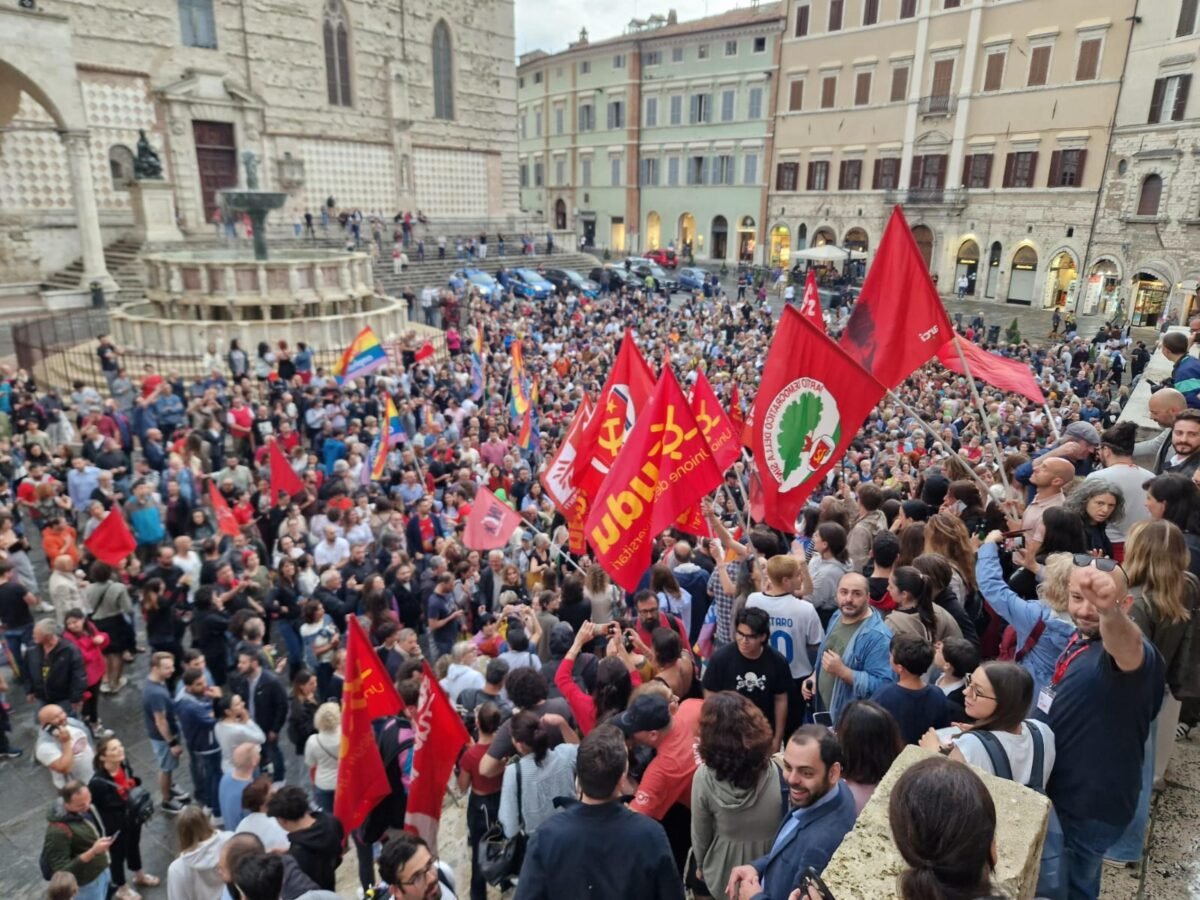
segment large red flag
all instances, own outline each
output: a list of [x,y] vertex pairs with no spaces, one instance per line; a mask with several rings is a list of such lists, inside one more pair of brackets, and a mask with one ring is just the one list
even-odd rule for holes
[[303,491],[303,484],[280,449],[276,441],[272,439],[268,442],[269,458],[271,502],[273,506],[277,504],[280,492],[286,492],[290,498]]
[[808,268],[804,292],[800,305],[800,313],[824,333],[826,331],[814,268]]
[[840,343],[845,352],[886,388],[893,388],[931,358],[941,346],[954,336],[951,324],[901,209],[897,205],[885,230]]
[[540,478],[543,488],[554,504],[564,516],[570,516],[575,507],[575,497],[578,491],[574,483],[574,475],[584,429],[593,409],[590,398],[585,394],[582,402],[576,412],[557,451],[550,459]]
[[499,499],[490,490],[481,487],[477,493],[466,521],[463,537],[463,544],[469,549],[483,551],[500,548],[504,546],[517,528],[524,524],[521,516]]
[[433,343],[427,340],[422,345],[414,354],[414,362],[419,363],[431,358],[435,355],[435,349]]
[[765,363],[762,380],[753,408],[755,461],[761,478],[765,522],[786,532],[795,532],[799,509],[835,462],[842,457],[868,414],[884,393],[884,387],[793,307],[785,307]]
[[596,497],[600,487],[638,418],[654,392],[654,376],[634,343],[631,331],[627,329],[612,369],[597,399],[593,414],[585,426],[574,471],[576,486],[590,498]]
[[341,738],[334,812],[348,833],[359,826],[378,803],[390,793],[390,787],[371,723],[375,719],[395,715],[404,707],[385,667],[381,664],[356,616],[348,616],[347,639],[342,705]]
[[723,473],[740,456],[740,447],[732,424],[721,407],[704,373],[699,370],[696,382],[689,398],[692,412],[701,428],[718,467]]
[[136,542],[119,509],[114,506],[84,543],[94,557],[113,566],[119,566],[136,548]]
[[718,485],[723,478],[692,411],[669,366],[664,367],[649,407],[639,418],[598,492],[585,525],[587,536],[600,564],[622,588],[632,592],[650,563],[651,543],[660,532],[676,524],[680,515]]
[[424,838],[429,845],[431,852],[436,853],[439,821],[448,783],[463,747],[471,740],[461,718],[442,690],[427,660],[423,668],[418,708],[406,711],[416,735],[413,751],[412,779],[410,784],[405,817],[405,829]]
[[955,345],[961,348],[973,377],[1006,391],[1022,395],[1040,405],[1046,402],[1044,395],[1028,365],[1018,360],[1001,356],[987,351],[966,340],[957,338],[942,346],[937,353],[939,361],[948,369],[961,375],[966,374]]
[[218,530],[223,533],[232,537],[238,535],[240,531],[236,518],[225,499],[218,489],[214,481],[209,479],[209,495],[216,519]]

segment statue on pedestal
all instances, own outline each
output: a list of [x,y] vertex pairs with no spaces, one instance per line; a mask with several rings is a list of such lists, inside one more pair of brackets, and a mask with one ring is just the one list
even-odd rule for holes
[[250,190],[255,190],[259,189],[258,176],[258,163],[256,155],[253,151],[247,150],[242,155],[242,159],[246,174],[246,188]]
[[163,178],[161,160],[157,152],[152,149],[144,130],[139,130],[139,139],[137,145],[137,152],[134,162],[134,174],[136,180],[159,180]]

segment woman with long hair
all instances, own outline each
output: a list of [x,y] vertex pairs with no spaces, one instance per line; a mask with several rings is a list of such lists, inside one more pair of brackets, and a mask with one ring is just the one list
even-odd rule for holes
[[190,805],[181,812],[175,822],[175,829],[179,845],[179,856],[169,865],[167,875],[167,891],[169,900],[221,900],[224,894],[225,886],[217,864],[223,845],[232,835],[227,831],[215,829],[208,814],[199,805]]
[[844,707],[835,729],[843,754],[841,776],[855,797],[856,813],[860,813],[884,775],[905,746],[898,724],[890,712],[875,702],[868,700],[854,700]]
[[911,562],[912,567],[924,576],[929,589],[933,606],[942,610],[954,620],[962,637],[978,647],[980,640],[975,621],[966,611],[951,587],[954,571],[948,560],[939,554],[933,553],[923,553]]
[[699,881],[708,886],[708,895],[722,897],[733,867],[770,852],[781,818],[785,811],[778,765],[771,757],[773,730],[761,711],[747,697],[729,690],[708,695],[701,707],[697,751],[701,762],[693,776],[691,798],[691,839]]
[[924,553],[925,545],[925,534],[926,522],[914,521],[901,528],[898,533],[899,545],[899,552],[894,565],[898,566],[911,565],[916,558]]
[[897,606],[884,620],[893,634],[911,634],[922,638],[933,645],[948,637],[962,637],[962,631],[952,615],[941,607],[934,604],[931,580],[916,567],[904,566],[893,570],[888,583],[888,591]]
[[1087,551],[1110,559],[1113,555],[1113,545],[1106,531],[1108,523],[1122,519],[1124,512],[1124,497],[1119,487],[1102,477],[1083,479],[1066,497],[1062,507],[1077,514],[1081,519],[1088,546]]
[[1038,548],[1036,556],[1032,556],[1023,550],[1014,551],[1013,561],[1017,568],[1009,578],[1009,584],[1016,593],[1027,600],[1036,600],[1038,596],[1038,575],[1046,560],[1055,553],[1089,553],[1089,544],[1082,519],[1077,513],[1062,507],[1052,507],[1045,510],[1042,521],[1045,528],[1045,538]]
[[621,617],[624,611],[623,595],[621,589],[613,584],[609,576],[599,564],[593,563],[587,567],[584,583],[584,595],[591,605],[591,620],[594,625],[603,626]]
[[[110,870],[117,900],[140,900],[141,896],[133,887],[152,887],[160,884],[160,879],[143,871],[140,850],[142,823],[134,813],[131,795],[141,784],[127,760],[124,746],[118,738],[110,736],[97,742],[94,764],[94,774],[89,784],[94,805],[100,816],[106,834],[117,836],[110,849]],[[133,873],[132,886],[126,883],[126,866]]]
[[991,500],[991,496],[982,495],[976,482],[964,479],[951,482],[940,512],[961,519],[969,535],[981,536],[996,528],[1002,528],[1004,524],[1004,515]]
[[[585,622],[576,634],[572,645],[555,671],[554,682],[569,706],[582,734],[586,736],[595,726],[611,716],[624,710],[634,689],[643,683],[633,658],[626,649],[617,622],[602,631],[590,622]],[[611,653],[600,660],[591,692],[586,694],[574,680],[574,668],[579,653],[586,647],[592,645],[597,637],[607,639]]]
[[337,779],[341,739],[340,725],[341,721],[341,711],[337,703],[325,702],[318,707],[312,720],[316,731],[307,737],[303,751],[304,762],[313,772],[313,798],[318,807],[332,815]]
[[1145,484],[1147,509],[1152,519],[1162,519],[1172,522],[1182,532],[1189,551],[1189,571],[1200,579],[1200,488],[1188,477],[1178,473],[1159,475]]
[[939,513],[930,517],[925,528],[925,553],[940,554],[949,562],[953,570],[950,588],[972,618],[977,616],[978,610],[973,608],[973,598],[978,590],[974,575],[974,552],[967,527],[962,520],[944,513]]
[[[562,716],[550,713],[541,715],[530,710],[523,710],[512,717],[511,736],[518,758],[505,767],[498,818],[507,837],[514,837],[522,827],[526,834],[532,834],[557,811],[553,801],[558,797],[574,797],[576,759],[579,737]],[[554,747],[550,746],[550,729],[558,729],[563,741]]]
[[658,598],[660,609],[676,616],[683,622],[685,629],[689,627],[693,600],[690,593],[680,586],[672,570],[666,564],[658,563],[651,568],[650,588]]
[[298,755],[303,755],[308,738],[316,732],[314,718],[319,705],[317,695],[318,682],[315,674],[306,669],[301,669],[292,680],[287,723],[288,734]]
[[660,681],[672,689],[673,693],[682,698],[698,696],[697,674],[695,664],[689,655],[683,654],[683,643],[679,633],[673,629],[660,627],[654,629],[651,635],[652,658],[655,672],[653,680]]
[[134,651],[136,642],[131,619],[133,608],[128,590],[116,575],[116,570],[104,561],[96,560],[88,571],[90,583],[85,593],[91,612],[93,624],[110,637],[109,645],[104,649],[106,673],[100,687],[101,693],[116,693],[128,683],[128,678],[122,674],[126,662],[125,654]]
[[813,546],[816,554],[809,563],[809,572],[812,582],[812,594],[807,598],[817,610],[823,626],[827,625],[837,607],[837,587],[841,577],[851,569],[847,549],[847,531],[841,524],[826,521],[819,524],[813,537]]

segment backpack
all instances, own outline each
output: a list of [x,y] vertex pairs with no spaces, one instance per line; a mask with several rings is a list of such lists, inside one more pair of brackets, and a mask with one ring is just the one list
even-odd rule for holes
[[403,828],[407,804],[407,788],[404,782],[404,754],[413,748],[415,743],[415,733],[403,739],[398,738],[402,720],[406,726],[411,727],[403,717],[394,716],[384,722],[377,735],[377,741],[390,789],[389,794],[378,802],[368,815],[361,828],[364,842],[372,845],[390,828]]
[[[42,849],[39,858],[39,865],[42,877],[46,882],[50,881],[55,873],[51,866],[48,858],[46,841],[44,840]],[[71,828],[64,823],[60,822],[50,822],[51,826],[60,828],[64,830],[70,839],[71,833]]]

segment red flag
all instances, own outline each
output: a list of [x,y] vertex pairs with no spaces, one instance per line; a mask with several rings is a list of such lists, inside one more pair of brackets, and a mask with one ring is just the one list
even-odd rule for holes
[[815,269],[809,268],[807,275],[803,297],[800,306],[800,313],[824,333],[826,331],[816,279]]
[[765,506],[762,480],[758,473],[756,468],[752,467],[750,471],[748,502],[751,521],[758,522],[764,521],[765,515]]
[[638,418],[654,392],[654,376],[634,343],[631,331],[626,329],[617,358],[596,402],[593,414],[586,424],[575,467],[575,485],[590,498],[594,498]]
[[341,738],[334,812],[348,833],[359,826],[379,801],[388,796],[390,788],[371,722],[375,719],[395,715],[403,708],[403,704],[356,616],[348,616],[347,638],[342,706]]
[[524,524],[521,516],[499,499],[490,490],[481,487],[477,493],[466,522],[463,538],[463,544],[470,549],[484,551],[503,547],[517,528]]
[[704,373],[699,370],[696,382],[689,398],[692,412],[700,426],[718,467],[723,472],[740,456],[740,448],[732,424],[721,407]]
[[595,498],[586,525],[587,536],[600,564],[622,588],[632,592],[649,565],[652,540],[664,529],[674,526],[680,515],[720,483],[723,477],[670,367],[665,364],[649,408],[639,417]]
[[568,530],[568,548],[569,552],[578,556],[586,552],[586,538],[585,527],[588,510],[588,503],[585,495],[578,491],[575,495],[572,508],[564,514],[566,518]]
[[1040,405],[1046,402],[1044,395],[1028,365],[1017,360],[989,352],[966,340],[956,338],[941,347],[937,354],[939,361],[948,369],[961,375],[966,374],[956,348],[956,344],[961,348],[969,366],[971,376],[1003,390],[1021,395]]
[[227,502],[218,489],[214,481],[209,479],[209,490],[210,502],[213,508],[216,519],[217,525],[219,531],[232,537],[238,535],[240,531],[237,521]]
[[831,467],[843,456],[864,420],[885,390],[839,346],[826,337],[793,307],[785,307],[765,364],[754,407],[754,456],[762,484],[766,523],[786,532],[795,532],[799,509]]
[[84,543],[94,557],[113,566],[119,566],[136,548],[136,542],[126,523],[120,510],[114,506]]
[[426,660],[423,669],[418,709],[408,709],[408,716],[413,725],[416,737],[413,749],[412,779],[410,784],[405,819],[405,829],[424,838],[429,845],[430,851],[436,854],[438,827],[448,782],[463,748],[471,739],[460,717],[440,687],[432,669]]
[[286,492],[290,498],[303,491],[303,484],[283,454],[275,440],[271,439],[268,443],[269,457],[271,502],[273,506],[277,504],[280,492]]
[[432,358],[435,354],[435,348],[431,341],[425,341],[422,346],[418,349],[414,355],[414,361],[418,363],[422,362],[427,359]]
[[951,324],[901,209],[897,205],[886,228],[840,343],[845,352],[886,388],[895,387],[933,356],[941,346],[954,336]]
[[733,384],[730,396],[729,419],[734,429],[734,433],[739,436],[740,443],[744,446],[752,446],[751,432],[748,428],[747,416],[741,401],[737,385]]
[[578,491],[574,484],[574,475],[584,429],[593,409],[590,398],[585,394],[582,402],[576,412],[558,449],[550,459],[540,478],[546,494],[563,515],[569,517],[575,505],[574,501]]

